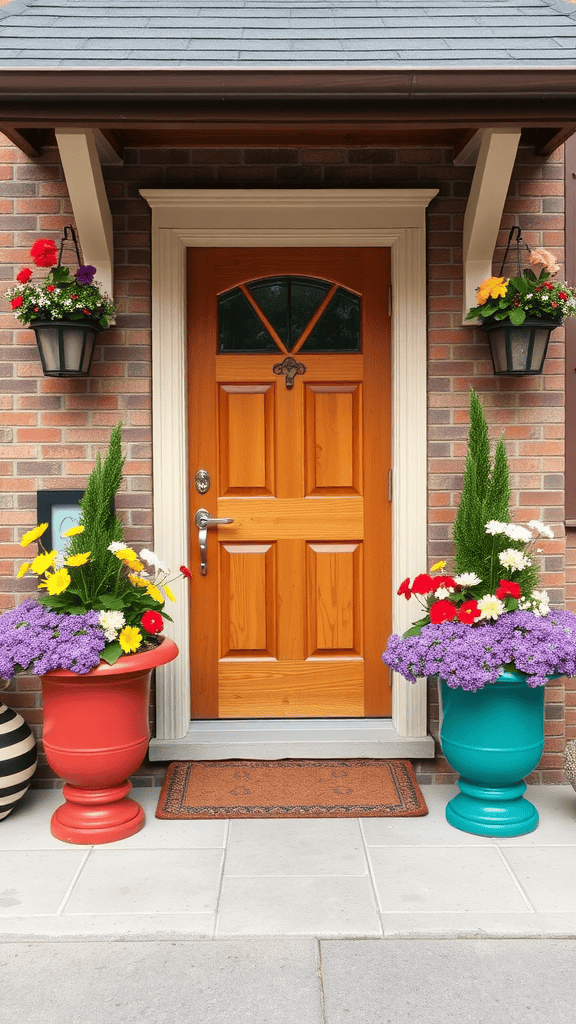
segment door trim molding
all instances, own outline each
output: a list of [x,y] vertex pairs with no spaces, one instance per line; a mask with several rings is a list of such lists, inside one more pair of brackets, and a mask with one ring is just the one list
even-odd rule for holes
[[[152,382],[155,547],[163,559],[174,568],[196,554],[188,552],[188,513],[186,413],[186,248],[191,247],[230,246],[375,246],[391,248],[393,309],[392,314],[393,559],[392,580],[418,574],[426,560],[427,489],[426,432],[427,393],[426,362],[426,209],[438,189],[292,190],[142,189],[141,193],[152,209]],[[177,601],[172,612],[181,657],[156,672],[157,738],[165,740],[185,738],[190,726],[189,670],[189,601],[183,579],[175,586]],[[426,736],[426,680],[412,684],[395,674],[393,682],[392,721],[398,736]],[[409,624],[408,608],[394,593],[393,629],[403,631]]]

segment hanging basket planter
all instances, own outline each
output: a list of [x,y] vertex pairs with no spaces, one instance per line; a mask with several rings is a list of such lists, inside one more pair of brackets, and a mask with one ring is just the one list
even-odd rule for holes
[[[523,240],[520,225],[514,225],[511,230],[499,274],[483,281],[476,290],[476,305],[467,312],[466,320],[474,320],[481,330],[487,335],[495,374],[513,376],[542,374],[551,332],[567,319],[576,316],[576,290],[561,282],[551,280],[560,270],[555,255],[542,248],[531,249]],[[515,251],[516,276],[505,277],[504,270],[512,245]],[[529,254],[529,267],[522,269],[523,249]],[[533,268],[539,268],[538,276]]]
[[542,374],[551,332],[560,324],[549,320],[526,318],[521,325],[515,325],[507,321],[487,321],[479,327],[487,336],[490,348],[495,375],[508,375],[513,376]]
[[52,377],[85,377],[89,375],[94,351],[96,336],[102,329],[99,323],[92,321],[41,320],[30,323],[30,327],[35,333],[44,375]]
[[[114,303],[95,281],[96,267],[83,264],[74,228],[70,225],[65,228],[59,249],[52,239],[38,239],[30,250],[30,257],[37,267],[49,268],[46,278],[39,282],[33,281],[34,271],[28,267],[23,267],[17,275],[18,284],[9,290],[6,295],[17,320],[34,331],[44,375],[52,377],[87,377],[90,371],[97,332],[108,329],[113,320],[116,308]],[[73,246],[79,268],[72,274],[67,266],[62,266],[63,249],[66,244]]]

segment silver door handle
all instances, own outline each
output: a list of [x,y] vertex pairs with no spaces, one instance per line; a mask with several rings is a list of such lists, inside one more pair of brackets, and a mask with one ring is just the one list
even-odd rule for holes
[[230,524],[235,521],[231,518],[220,518],[212,517],[210,513],[204,508],[199,508],[195,514],[194,521],[199,533],[200,559],[201,557],[200,571],[203,576],[207,574],[207,528]]

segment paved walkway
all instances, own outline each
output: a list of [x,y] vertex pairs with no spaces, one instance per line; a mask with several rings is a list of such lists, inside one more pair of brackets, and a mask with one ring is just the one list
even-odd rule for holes
[[56,841],[49,832],[50,815],[62,798],[56,791],[30,791],[14,812],[0,823],[0,939],[210,939],[273,936],[331,939],[518,937],[573,938],[576,933],[576,796],[571,787],[532,787],[529,794],[540,810],[541,824],[530,836],[498,841],[464,834],[446,824],[443,808],[455,789],[447,786],[422,787],[430,812],[426,817],[411,819],[331,819],[161,822],[154,815],[159,790],[141,789],[134,793],[145,808],[148,822],[139,834],[116,845],[75,847]]

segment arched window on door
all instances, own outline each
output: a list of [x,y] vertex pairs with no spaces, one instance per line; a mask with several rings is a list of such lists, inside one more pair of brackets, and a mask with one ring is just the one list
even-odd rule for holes
[[287,352],[348,353],[361,351],[360,326],[360,296],[341,286],[319,279],[294,276],[284,276],[262,279],[242,284],[218,296],[218,350],[222,353],[258,353],[283,351]]

